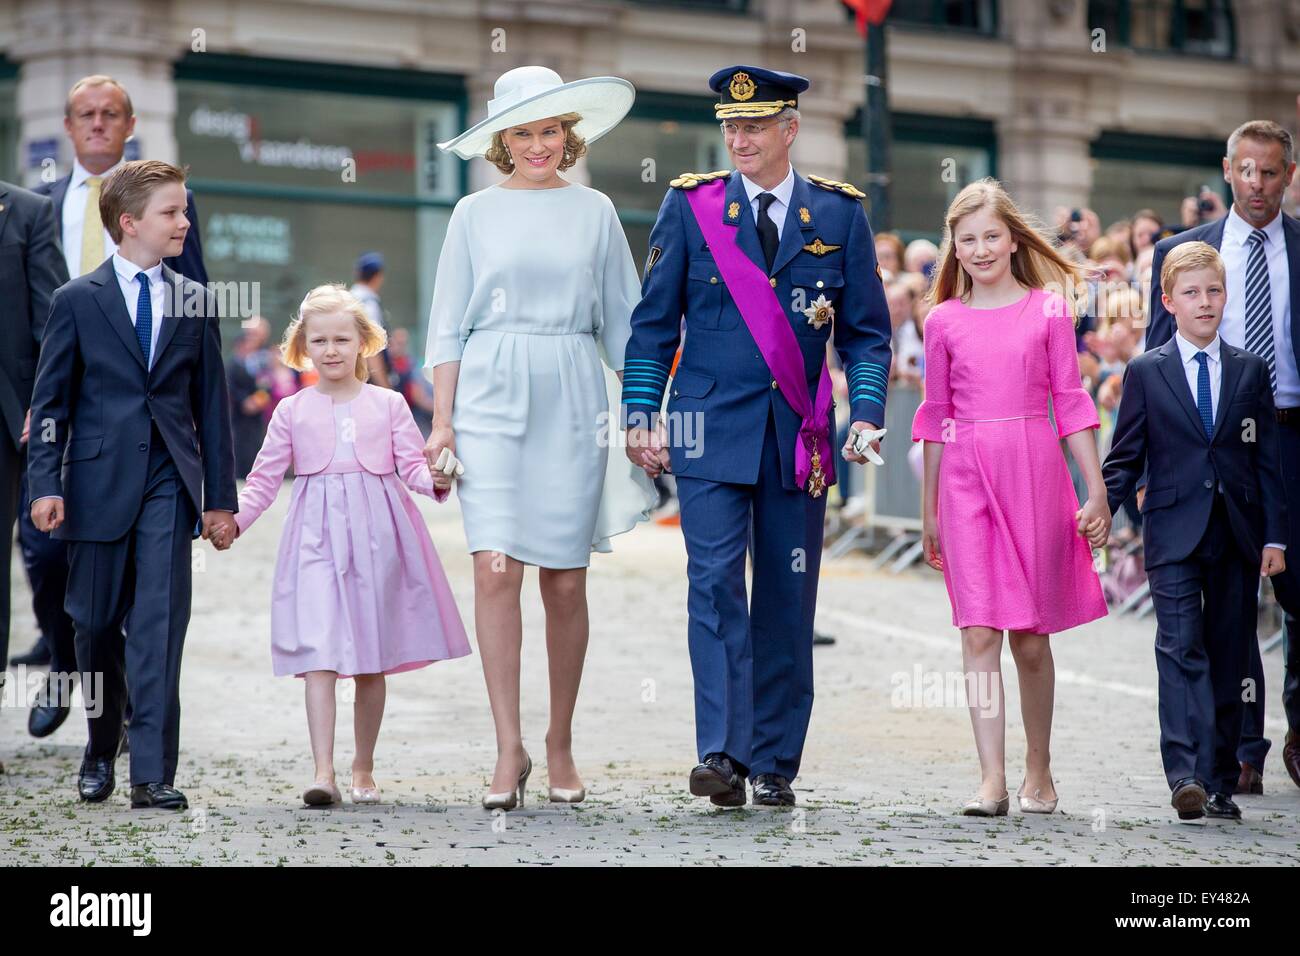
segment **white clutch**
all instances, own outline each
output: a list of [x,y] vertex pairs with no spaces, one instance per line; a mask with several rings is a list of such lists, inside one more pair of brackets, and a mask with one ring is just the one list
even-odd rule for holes
[[871,443],[883,437],[888,432],[887,428],[864,431],[859,431],[856,427],[850,426],[849,438],[856,453],[864,456],[872,463],[879,466],[884,464],[883,458],[871,447]]
[[435,469],[452,478],[458,478],[464,474],[464,466],[457,457],[451,453],[449,448],[443,447],[435,464]]

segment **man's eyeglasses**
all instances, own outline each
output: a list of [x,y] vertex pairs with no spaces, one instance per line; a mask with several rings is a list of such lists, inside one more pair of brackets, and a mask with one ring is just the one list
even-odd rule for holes
[[741,125],[727,121],[719,124],[725,136],[733,137],[739,132],[743,131],[747,138],[757,138],[769,130],[786,125],[788,121],[785,120],[767,124],[749,123]]

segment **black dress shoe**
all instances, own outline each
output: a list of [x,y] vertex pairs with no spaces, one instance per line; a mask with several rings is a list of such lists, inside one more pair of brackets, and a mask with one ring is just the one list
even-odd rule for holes
[[162,783],[137,784],[131,788],[131,808],[152,808],[174,810],[186,810],[189,806],[183,793],[172,786]]
[[814,630],[813,642],[814,646],[823,645],[823,646],[836,644],[836,638],[826,633]]
[[48,643],[42,635],[28,652],[12,656],[9,661],[10,665],[44,666],[50,664],[51,656]]
[[1194,779],[1189,778],[1178,781],[1172,793],[1171,805],[1177,810],[1179,819],[1185,820],[1198,819],[1204,816],[1207,799],[1206,790]]
[[115,788],[114,762],[104,757],[94,759],[83,759],[78,778],[78,788],[81,799],[88,802],[102,802],[112,795]]
[[690,777],[690,792],[697,796],[709,796],[714,805],[728,807],[743,806],[745,802],[745,790],[744,779],[737,771],[730,758],[725,754],[707,754],[703,761],[692,770]]
[[58,729],[67,718],[70,712],[70,706],[66,703],[51,703],[50,698],[49,678],[47,676],[36,698],[38,702],[29,710],[28,725],[29,734],[34,737],[41,738],[48,736]]
[[796,805],[796,798],[788,779],[780,775],[772,773],[764,773],[756,776],[753,781],[751,800],[754,806],[771,807],[788,807]]
[[1216,819],[1225,819],[1240,820],[1242,816],[1240,808],[1227,793],[1218,792],[1211,795],[1204,808],[1205,816]]

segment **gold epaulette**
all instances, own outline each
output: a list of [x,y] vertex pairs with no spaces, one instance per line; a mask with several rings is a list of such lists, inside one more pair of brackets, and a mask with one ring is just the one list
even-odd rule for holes
[[683,173],[669,183],[672,188],[691,189],[703,183],[730,176],[731,170],[720,170],[718,171],[701,173],[693,172]]
[[810,174],[807,178],[814,184],[829,191],[836,191],[855,199],[864,199],[866,194],[851,184]]

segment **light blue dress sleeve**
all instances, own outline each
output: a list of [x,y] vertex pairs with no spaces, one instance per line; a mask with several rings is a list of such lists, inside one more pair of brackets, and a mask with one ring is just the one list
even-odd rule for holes
[[626,347],[631,335],[631,314],[640,299],[640,281],[627,239],[612,202],[607,201],[604,242],[605,256],[601,264],[600,289],[601,326],[599,336],[599,342],[605,364],[615,372],[623,370]]
[[468,337],[466,328],[467,313],[474,289],[473,267],[465,225],[466,205],[463,199],[455,207],[448,223],[446,234],[439,258],[426,337],[426,368],[460,360],[464,339]]

